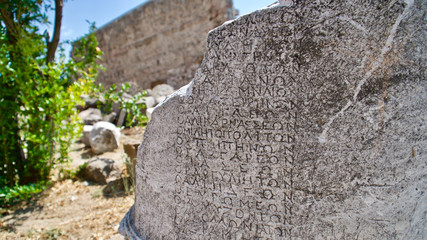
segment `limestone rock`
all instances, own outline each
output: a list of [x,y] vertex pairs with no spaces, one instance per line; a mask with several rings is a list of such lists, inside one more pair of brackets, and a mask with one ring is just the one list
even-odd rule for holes
[[277,6],[245,15],[210,32],[208,36],[205,58],[192,82],[176,92],[154,110],[138,153],[135,203],[121,223],[120,232],[133,239],[427,239],[427,164],[427,82],[426,77],[427,59],[427,5],[425,0],[389,1],[358,1],[354,0],[332,1],[294,1],[292,6]]
[[114,112],[118,115],[117,116],[120,114],[121,108],[120,103],[114,102],[112,104],[112,112]]
[[91,125],[85,125],[83,129],[83,134],[81,140],[85,145],[86,146],[90,146],[90,135],[93,128],[93,126]]
[[99,154],[117,149],[120,143],[120,131],[114,124],[107,122],[99,122],[94,125],[92,130],[90,134],[90,145],[92,150],[95,154]]
[[141,100],[135,103],[138,104],[142,104],[142,102],[145,106],[140,109],[141,113],[145,114],[145,115],[147,114],[147,110],[148,108],[152,108],[156,106],[157,104],[156,99],[154,97],[150,96],[146,96]]
[[146,106],[146,108],[151,108],[155,107],[157,103],[156,102],[155,98],[150,96],[146,96],[148,97],[144,97],[144,102]]
[[[146,107],[147,108],[151,108],[155,106],[156,105],[156,101],[154,97],[152,96],[146,96],[146,98],[145,96],[141,102],[142,103],[144,103]],[[137,104],[139,103],[138,101]]]
[[103,117],[103,121],[112,123],[116,120],[117,116],[118,115],[114,112],[112,112],[107,115]]
[[121,127],[125,125],[127,112],[123,109],[121,109],[117,119],[116,125],[117,127]]
[[88,162],[86,166],[83,171],[83,178],[88,181],[94,182],[100,184],[106,184],[109,182],[114,181],[120,178],[121,173],[121,169],[120,165],[113,160],[109,159],[101,158],[97,158]]
[[126,93],[123,93],[121,97],[126,100],[131,99],[133,96],[131,94],[124,92]]
[[167,97],[168,96],[160,96],[156,98],[156,103],[158,104],[164,101]]
[[93,125],[97,122],[102,121],[102,115],[100,110],[95,108],[88,108],[88,109],[83,111],[78,114],[78,117],[83,121],[85,125]]
[[172,86],[165,84],[161,84],[156,86],[150,91],[152,97],[155,99],[156,103],[157,104],[165,100],[167,96],[171,95],[175,90],[174,89]]

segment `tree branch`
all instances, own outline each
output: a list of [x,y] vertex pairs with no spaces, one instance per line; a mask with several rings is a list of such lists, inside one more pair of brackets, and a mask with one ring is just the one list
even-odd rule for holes
[[7,1],[8,0],[0,0],[0,14],[1,18],[6,26],[7,34],[9,35],[11,43],[13,44],[16,42],[17,38],[18,31],[15,23],[13,19],[13,14],[8,11],[9,5]]
[[46,63],[50,63],[54,61],[55,57],[55,53],[59,43],[60,37],[60,33],[62,21],[63,5],[63,0],[55,0],[55,19],[54,32],[52,40],[47,45],[48,51],[46,59]]

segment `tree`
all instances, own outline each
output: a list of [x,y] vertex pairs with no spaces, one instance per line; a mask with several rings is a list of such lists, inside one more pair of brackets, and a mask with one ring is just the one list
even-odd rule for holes
[[41,34],[37,26],[47,21],[46,13],[42,11],[42,6],[49,6],[53,1],[31,0],[0,0],[0,114],[0,186],[13,186],[17,184],[27,184],[47,180],[51,170],[54,166],[67,160],[69,147],[80,128],[77,124],[75,105],[81,103],[80,95],[93,89],[99,66],[95,61],[100,58],[101,53],[97,46],[97,42],[92,31],[87,37],[82,39],[75,54],[76,58],[66,62],[62,52],[58,60],[55,57],[60,39],[60,31],[62,19],[63,0],[54,0],[54,7],[48,9],[55,10],[54,30],[51,40],[47,33]]

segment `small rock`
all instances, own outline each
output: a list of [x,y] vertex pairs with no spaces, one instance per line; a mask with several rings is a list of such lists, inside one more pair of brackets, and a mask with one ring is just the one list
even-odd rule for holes
[[144,106],[140,108],[140,112],[145,115],[148,108],[152,108],[156,106],[157,104],[156,99],[154,97],[150,96],[146,96],[141,100],[135,103],[138,104],[145,104]]
[[[146,108],[151,108],[155,106],[156,104],[156,99],[154,97],[150,96],[147,96],[143,98],[141,102],[145,103]],[[139,103],[138,101],[137,103]]]
[[157,104],[158,104],[164,101],[167,97],[168,96],[159,96],[161,97],[156,97],[155,99]]
[[84,124],[87,125],[92,125],[103,120],[104,119],[100,116],[96,115],[90,115],[84,120]]
[[151,94],[153,98],[154,97],[157,103],[159,103],[163,101],[166,97],[170,95],[175,91],[173,87],[167,84],[162,84],[158,85],[151,90]]
[[105,116],[104,115],[103,121],[112,123],[116,120],[117,114],[115,112],[111,112],[111,113]]
[[93,126],[91,125],[85,125],[83,129],[83,134],[81,138],[81,140],[85,145],[86,146],[90,146],[90,135],[93,128]]
[[152,89],[146,89],[147,96],[152,96]]
[[101,184],[106,184],[112,181],[119,179],[121,174],[121,167],[114,160],[103,158],[98,158],[88,162],[86,166],[83,171],[83,178],[87,181],[89,181]]
[[124,126],[126,118],[126,116],[127,112],[123,109],[121,109],[120,112],[119,116],[117,120],[116,125],[117,127],[121,127]]
[[122,94],[122,98],[126,100],[128,100],[132,98],[133,96],[130,94],[125,92],[125,93]]
[[83,121],[85,125],[92,125],[96,123],[97,122],[102,121],[102,115],[100,110],[95,108],[90,108],[88,109],[83,111],[78,114],[78,117]]
[[120,143],[120,131],[114,124],[107,122],[99,122],[94,125],[92,130],[90,134],[90,145],[92,149],[95,154],[99,154],[117,149]]
[[113,102],[112,105],[112,112],[114,112],[118,115],[117,116],[120,114],[121,108],[119,107],[121,107],[119,103],[115,102]]

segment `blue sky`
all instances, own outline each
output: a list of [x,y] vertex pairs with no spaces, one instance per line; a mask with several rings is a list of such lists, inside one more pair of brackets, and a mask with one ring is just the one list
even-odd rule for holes
[[[61,41],[69,40],[73,41],[79,38],[88,32],[89,25],[87,21],[92,22],[96,22],[96,26],[100,27],[138,6],[148,1],[146,0],[69,0],[64,3],[63,21],[61,35]],[[252,12],[276,1],[274,0],[233,0],[234,6],[238,10],[241,15]]]

